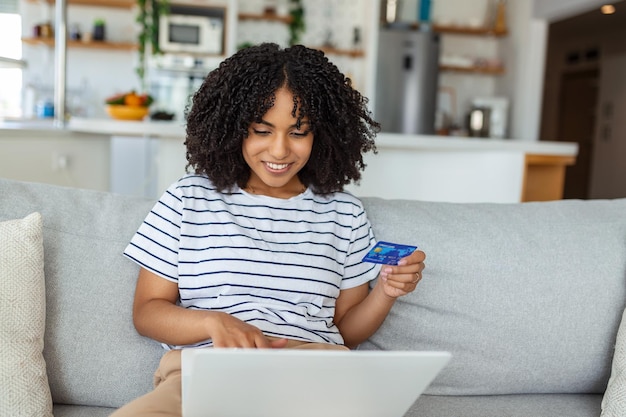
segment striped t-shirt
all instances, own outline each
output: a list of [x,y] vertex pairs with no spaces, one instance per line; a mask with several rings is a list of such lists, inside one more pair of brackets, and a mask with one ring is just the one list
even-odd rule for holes
[[[123,253],[141,266],[170,281],[177,282],[180,295],[180,305],[184,307],[226,312],[260,329],[265,335],[315,342],[342,344],[343,339],[333,321],[336,300],[341,290],[355,287],[373,280],[379,272],[378,266],[360,261],[375,242],[372,230],[361,202],[349,193],[337,193],[327,196],[316,195],[310,189],[288,200],[249,194],[238,188],[229,193],[219,193],[207,177],[189,174],[171,186],[163,195],[148,215]],[[211,346],[210,339],[193,346]],[[179,348],[183,346],[164,346],[168,348]]]

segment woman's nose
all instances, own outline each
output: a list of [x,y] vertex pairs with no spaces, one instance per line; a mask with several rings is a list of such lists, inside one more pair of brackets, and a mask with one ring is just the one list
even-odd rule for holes
[[277,134],[273,139],[270,144],[269,151],[270,155],[278,160],[284,159],[288,156],[290,152],[288,139],[283,134]]

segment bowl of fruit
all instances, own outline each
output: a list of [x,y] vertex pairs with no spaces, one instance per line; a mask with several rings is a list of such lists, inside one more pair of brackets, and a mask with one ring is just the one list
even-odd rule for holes
[[110,97],[105,100],[106,106],[106,111],[112,118],[122,120],[142,120],[149,112],[149,106],[153,103],[153,98],[148,94],[138,94],[134,91],[115,95]]

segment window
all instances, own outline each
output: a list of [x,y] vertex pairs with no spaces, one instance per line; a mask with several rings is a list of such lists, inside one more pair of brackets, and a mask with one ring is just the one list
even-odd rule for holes
[[22,55],[20,35],[22,31],[21,26],[21,18],[18,12],[16,0],[0,0],[0,39],[3,39],[0,43],[0,118],[7,117],[22,117],[21,103],[22,79]]

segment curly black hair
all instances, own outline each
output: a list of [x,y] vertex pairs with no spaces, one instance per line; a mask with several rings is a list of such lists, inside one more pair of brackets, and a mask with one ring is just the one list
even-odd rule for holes
[[273,104],[276,91],[284,86],[294,95],[294,116],[299,122],[306,116],[309,120],[314,139],[310,158],[298,174],[300,181],[318,194],[327,194],[341,190],[352,181],[359,182],[364,166],[363,153],[376,150],[374,139],[380,128],[380,124],[373,120],[367,106],[368,100],[352,87],[351,83],[321,51],[298,45],[282,49],[272,42],[244,48],[223,61],[215,70],[211,71],[193,97],[187,112],[186,140],[188,168],[207,176],[220,191],[230,190],[236,185],[244,189],[250,176],[250,169],[243,158],[242,144],[252,123],[260,122],[262,117]]

